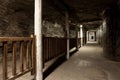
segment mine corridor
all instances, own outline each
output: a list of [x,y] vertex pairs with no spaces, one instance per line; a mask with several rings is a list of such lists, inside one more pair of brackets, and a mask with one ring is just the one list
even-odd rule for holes
[[120,0],[108,0],[110,1],[104,0],[0,0],[0,80],[120,80],[120,75],[119,77],[120,71],[120,36],[119,38],[120,32]]

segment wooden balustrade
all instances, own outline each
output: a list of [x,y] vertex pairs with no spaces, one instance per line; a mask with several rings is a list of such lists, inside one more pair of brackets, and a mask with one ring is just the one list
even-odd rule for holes
[[60,55],[65,54],[66,50],[66,38],[62,38],[48,37],[43,37],[43,61],[46,62]]
[[78,38],[78,47],[81,47],[81,38]]
[[[2,51],[3,57],[2,55],[3,61],[3,80],[13,80],[27,73],[28,72],[32,72],[30,73],[34,74],[36,69],[35,68],[36,66],[35,61],[36,63],[35,58],[36,58],[35,53],[35,37],[0,37],[0,43],[2,43],[2,49],[3,47]],[[43,63],[44,63],[58,56],[66,54],[67,46],[67,39],[65,38],[48,37],[47,37],[43,37],[42,46],[43,44]],[[70,49],[77,46],[77,41],[75,38],[71,38],[70,41]],[[11,74],[13,75],[9,76],[8,77],[9,72],[8,74],[8,66],[7,68],[8,62],[11,62],[11,67],[12,69]],[[12,61],[8,61],[8,54],[10,54],[11,52],[12,58],[11,56]],[[78,41],[79,41],[78,43],[80,44],[80,38]],[[17,69],[19,69],[19,73],[18,71]]]
[[[3,80],[13,80],[31,71],[32,74],[36,73],[35,72],[35,38],[33,37],[0,37],[0,43],[1,43],[3,47],[1,48],[3,48],[1,52],[2,52],[2,60],[3,68],[2,66],[3,70]],[[8,69],[8,63],[11,63],[11,67],[9,67],[10,68],[12,68],[11,74],[13,75],[9,76],[7,75],[11,73],[7,71],[10,69]],[[8,61],[8,54],[11,54],[12,55],[11,60],[13,61]],[[19,69],[20,72],[19,73],[17,69]],[[18,68],[16,67],[19,66]],[[10,52],[12,53],[9,53]]]
[[83,37],[83,42],[85,46],[86,43],[86,37]]
[[77,42],[76,38],[70,38],[70,43],[69,41],[70,45],[70,49],[71,49],[77,46]]
[[[62,38],[48,37],[43,37],[43,59],[44,57],[43,61],[46,62],[58,56],[66,53],[67,47],[67,39],[66,38]],[[77,40],[74,38],[70,38],[70,49],[74,47],[76,47],[77,43]]]

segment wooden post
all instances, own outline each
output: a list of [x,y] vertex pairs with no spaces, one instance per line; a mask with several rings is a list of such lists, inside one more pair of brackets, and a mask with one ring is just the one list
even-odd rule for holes
[[83,25],[80,25],[80,29],[81,41],[81,48],[83,45]]
[[78,27],[76,25],[76,49],[79,50],[78,41]]
[[3,42],[3,57],[2,55],[3,61],[3,80],[6,80],[8,75],[7,72],[8,71],[7,68],[7,58],[8,50],[8,46],[7,42]]
[[17,47],[16,42],[13,42],[13,48],[12,61],[12,76],[15,76],[16,74],[16,57],[17,53],[16,55],[16,49]]
[[68,60],[70,56],[69,51],[69,15],[67,11],[65,14],[65,19],[66,27],[66,31],[67,43],[67,53],[66,57]]
[[30,56],[29,51],[30,45],[30,41],[26,41],[27,45],[26,50],[26,69],[29,69],[30,68],[29,64],[30,64],[29,58]]
[[36,37],[33,35],[31,35],[31,38],[33,38],[32,43],[32,68],[33,68],[31,72],[31,75],[34,75],[36,71],[36,63],[35,62],[37,61],[35,60],[36,58],[35,52],[36,54],[35,47],[35,42],[36,44],[35,39]]
[[80,39],[80,27],[78,27],[78,49],[81,45],[79,44],[81,44]]
[[88,43],[88,30],[86,33],[87,39],[86,43]]
[[42,66],[42,0],[35,0],[35,11],[34,15],[35,13],[34,19],[35,17],[34,21],[34,25],[35,29],[34,30],[36,38],[36,80],[43,80]]
[[23,72],[24,68],[23,67],[24,64],[23,61],[24,63],[23,58],[23,41],[21,41],[20,44],[20,72]]

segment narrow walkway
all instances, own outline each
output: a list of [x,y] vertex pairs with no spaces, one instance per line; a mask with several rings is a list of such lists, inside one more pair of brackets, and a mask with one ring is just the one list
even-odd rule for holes
[[115,62],[108,60],[103,57],[102,56],[102,48],[99,46],[95,44],[89,45],[91,44],[89,44],[81,48],[80,49],[80,50],[73,55],[69,60],[65,62],[61,65],[48,76],[45,80],[120,80],[120,62]]

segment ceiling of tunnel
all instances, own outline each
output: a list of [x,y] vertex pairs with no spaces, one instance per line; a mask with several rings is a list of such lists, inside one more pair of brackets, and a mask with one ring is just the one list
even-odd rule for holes
[[[57,20],[57,19],[64,22],[64,14],[66,10],[68,11],[70,15],[70,19],[72,23],[81,23],[88,27],[90,26],[98,26],[102,23],[98,21],[100,21],[101,19],[102,21],[102,14],[105,9],[114,4],[119,0],[108,0],[110,1],[106,0],[44,0],[43,3],[43,13],[44,19],[47,19],[51,21],[53,20]],[[86,22],[92,22],[94,23],[89,24]],[[97,21],[99,22],[93,22],[96,21]],[[62,17],[57,17],[60,16]],[[93,28],[95,27],[91,27]]]
[[[98,21],[102,20],[102,14],[103,10],[117,2],[119,0],[108,0],[110,1],[106,0],[42,0],[42,11],[43,9],[42,14],[43,20],[53,21],[54,22],[56,21],[64,24],[65,22],[65,11],[68,11],[70,15],[70,21],[73,23],[78,24],[76,23],[81,23],[85,25],[90,25],[90,27],[93,23],[94,27],[96,25],[100,25],[100,22],[95,22],[93,21]],[[13,14],[17,12],[22,11],[24,12],[33,19],[34,15],[34,0],[0,0],[0,17],[4,16],[2,15],[5,14],[3,15],[9,14]],[[87,23],[90,22],[94,22],[90,24]]]
[[33,22],[34,16],[34,0],[0,0],[0,26],[6,26],[2,24],[4,23],[8,25],[12,24],[11,23],[11,20],[10,19],[14,18],[18,23],[18,25],[22,25],[25,24],[29,25],[31,23],[29,21]]

